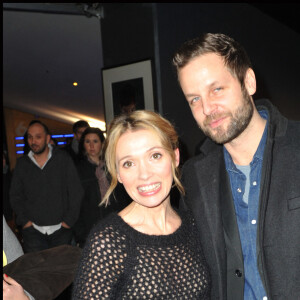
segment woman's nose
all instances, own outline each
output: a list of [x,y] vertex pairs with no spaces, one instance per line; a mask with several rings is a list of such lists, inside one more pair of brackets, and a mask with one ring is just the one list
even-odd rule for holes
[[147,180],[151,175],[151,168],[148,164],[144,163],[141,163],[139,166],[139,177],[144,180]]

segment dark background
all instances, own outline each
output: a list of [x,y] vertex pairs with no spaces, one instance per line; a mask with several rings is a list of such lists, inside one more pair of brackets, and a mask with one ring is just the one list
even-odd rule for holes
[[[42,25],[45,31],[47,24],[42,20],[49,18],[48,26],[53,27],[55,23],[48,17],[50,12],[66,19],[71,29],[75,26],[70,22],[75,20],[75,24],[83,23],[84,31],[78,26],[76,33],[81,40],[71,48],[64,51],[65,57],[50,55],[42,61],[30,61],[31,67],[27,67],[27,72],[21,79],[30,78],[25,90],[30,90],[39,95],[40,86],[31,87],[29,82],[34,83],[38,73],[33,72],[36,66],[47,65],[49,61],[60,60],[60,75],[62,79],[64,68],[72,75],[76,67],[83,75],[85,83],[77,93],[62,91],[63,86],[59,86],[60,93],[53,93],[57,86],[52,88],[52,97],[39,96],[31,110],[36,106],[50,107],[49,111],[58,110],[63,107],[74,113],[80,111],[104,121],[103,98],[101,72],[101,68],[109,68],[145,60],[151,58],[154,87],[155,109],[173,122],[179,133],[186,151],[186,157],[193,155],[196,145],[204,137],[194,120],[177,82],[171,63],[173,53],[183,42],[204,32],[221,32],[231,36],[240,42],[246,49],[252,62],[257,79],[257,92],[254,98],[267,97],[276,105],[283,114],[292,119],[300,119],[300,104],[298,88],[300,61],[299,4],[291,3],[264,4],[233,3],[99,3],[87,12],[83,12],[79,4],[47,4],[30,4],[27,14],[32,13],[35,7],[40,21],[28,18],[20,25],[13,14],[20,13],[25,19],[26,7],[20,7],[4,4],[4,34],[8,24],[14,17],[14,23],[10,24],[10,32],[4,35],[4,106],[13,107],[19,101],[25,106],[28,97],[22,97],[24,90],[15,81],[21,76],[18,71],[22,69],[22,57],[27,57],[23,49],[42,49],[43,43],[37,40],[28,40],[31,35],[26,35],[27,41],[19,42],[17,50],[10,41],[17,27],[19,33],[30,26],[37,28]],[[82,53],[79,58],[65,67],[73,53],[79,49]],[[12,72],[6,59],[13,58],[19,62]],[[66,46],[58,39],[53,45],[60,43],[63,51]],[[93,33],[89,26],[94,21],[94,28],[99,25]],[[85,52],[93,49],[98,51],[90,55]],[[86,25],[84,20],[75,18],[88,18],[90,23]],[[97,30],[99,39],[94,39]],[[87,66],[80,69],[80,65]],[[9,44],[10,48],[5,47]]]
[[[292,119],[300,119],[300,102],[298,88],[300,60],[300,40],[298,22],[294,22],[299,12],[299,4],[266,4],[261,6],[242,3],[173,3],[155,3],[157,4],[123,5],[122,9],[116,10],[112,5],[106,16],[102,21],[103,61],[106,67],[117,64],[148,58],[152,59],[154,63],[156,107],[161,113],[175,124],[187,152],[186,156],[194,155],[195,146],[203,139],[203,135],[193,118],[189,108],[178,85],[176,75],[172,69],[171,62],[173,53],[184,41],[194,37],[203,32],[220,32],[230,35],[242,44],[250,56],[257,79],[257,92],[254,98],[267,97],[278,107],[283,114]],[[280,11],[281,20],[275,19],[277,12]],[[258,8],[267,9],[271,15],[265,13]],[[110,36],[118,37],[111,40]],[[286,20],[282,20],[286,14]]]

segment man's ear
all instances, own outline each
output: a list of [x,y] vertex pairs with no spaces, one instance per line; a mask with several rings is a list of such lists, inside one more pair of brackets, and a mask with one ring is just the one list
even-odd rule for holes
[[256,79],[254,71],[250,68],[249,68],[246,73],[245,80],[244,79],[246,89],[251,96],[255,94],[256,90]]
[[51,143],[50,142],[51,136],[48,134],[47,133],[46,140],[47,144]]

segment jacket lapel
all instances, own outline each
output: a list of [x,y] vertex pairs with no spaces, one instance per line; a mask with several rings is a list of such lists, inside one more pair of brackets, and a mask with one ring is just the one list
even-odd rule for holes
[[198,189],[193,191],[195,200],[193,204],[194,206],[195,213],[198,217],[197,222],[199,226],[204,253],[211,270],[212,280],[212,299],[226,299],[226,259],[225,244],[222,221],[222,213],[220,205],[220,181],[219,177],[220,167],[220,161],[216,155],[215,153],[206,157],[205,160],[199,160],[195,163],[194,168],[196,176],[195,180],[198,184]]
[[239,259],[243,265],[243,258],[240,240],[239,232],[236,217],[231,188],[229,177],[225,167],[224,159],[221,160],[222,167],[220,169],[220,194],[219,192],[220,198],[220,202],[222,214],[222,218],[226,244],[231,246],[234,250],[236,255]]
[[219,292],[219,296],[226,297],[226,285],[227,271],[239,265],[243,266],[243,257],[241,247],[237,222],[230,184],[229,177],[226,170],[225,165],[222,146],[207,148],[203,153],[206,157],[200,156],[194,165],[198,189],[193,191],[193,196],[197,198],[193,205],[197,215],[201,214],[202,220],[198,220],[201,231],[204,251],[213,274],[212,275],[214,281],[218,280],[217,284]]
[[[208,209],[215,210],[219,216],[218,220],[223,220],[220,225],[215,219],[215,223],[213,225],[212,230],[216,230],[219,228],[223,228],[223,233],[225,237],[227,246],[230,245],[234,250],[236,255],[240,260],[241,264],[243,262],[243,258],[238,228],[232,194],[230,182],[228,174],[226,170],[222,146],[217,146],[208,140],[203,145],[201,149],[205,156],[204,160],[200,160],[198,168],[197,169],[202,171],[199,173],[199,182],[204,182],[201,186],[205,195],[204,201],[209,201],[207,209],[207,213],[214,213]],[[212,201],[214,202],[212,206]]]

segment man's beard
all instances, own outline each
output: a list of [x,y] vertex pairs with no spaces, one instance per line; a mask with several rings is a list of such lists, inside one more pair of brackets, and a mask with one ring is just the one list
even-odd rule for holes
[[[201,128],[205,135],[207,136],[217,143],[222,144],[228,143],[233,140],[237,137],[246,129],[250,122],[253,115],[254,108],[251,100],[251,96],[250,96],[245,88],[242,89],[244,102],[233,112],[229,112],[218,114],[211,115],[207,116],[205,120],[204,119],[204,124]],[[213,130],[208,126],[213,120],[217,120],[224,117],[230,117],[230,122],[226,130],[222,126],[219,126]]]
[[30,146],[31,149],[34,154],[38,155],[42,153],[46,150],[47,144],[46,142],[40,149],[35,151],[32,147],[36,145],[34,145]]

